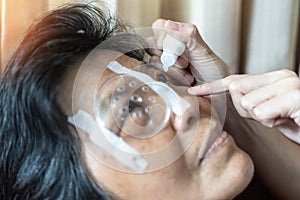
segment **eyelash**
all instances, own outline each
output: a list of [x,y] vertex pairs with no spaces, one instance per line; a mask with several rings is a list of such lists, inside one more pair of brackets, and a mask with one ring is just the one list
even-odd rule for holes
[[156,80],[162,82],[166,83],[168,80],[165,75],[161,74],[163,73],[158,73],[156,76]]
[[130,112],[134,111],[135,108],[142,107],[138,104],[140,103],[132,102],[134,101],[130,100],[128,106],[128,113],[132,113]]

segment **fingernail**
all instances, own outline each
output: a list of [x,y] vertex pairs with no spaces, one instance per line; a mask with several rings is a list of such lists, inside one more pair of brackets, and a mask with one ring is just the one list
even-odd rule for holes
[[192,84],[194,81],[194,77],[189,73],[185,73],[184,75],[185,79],[190,83],[188,84]]
[[169,20],[168,20],[166,24],[168,28],[174,30],[175,31],[179,31],[180,24],[176,22]]

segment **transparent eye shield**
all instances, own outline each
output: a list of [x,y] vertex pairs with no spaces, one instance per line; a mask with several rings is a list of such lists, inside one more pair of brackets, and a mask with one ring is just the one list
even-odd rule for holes
[[144,138],[151,137],[158,133],[163,128],[164,128],[169,119],[171,112],[170,108],[160,96],[156,93],[146,84],[131,76],[126,75],[122,75],[113,78],[105,82],[99,89],[96,98],[96,103],[95,108],[97,120],[102,124],[105,124],[106,127],[117,135],[125,134],[133,136],[131,137]]
[[[134,71],[123,66],[116,62],[112,62],[105,68],[101,68],[91,76],[101,78],[104,71],[108,69],[118,75],[108,79],[99,84],[99,80],[90,81],[90,73],[87,77],[87,71],[93,71],[87,66],[94,65],[99,66],[99,59],[94,59],[94,57],[99,57],[99,49],[110,49],[110,44],[119,44],[119,40],[123,36],[113,37],[102,43],[87,56],[76,74],[75,82],[73,88],[73,100],[83,95],[83,102],[80,107],[73,103],[72,106],[74,115],[68,118],[69,122],[74,125],[77,130],[85,132],[89,141],[83,139],[83,143],[88,153],[101,163],[111,168],[121,171],[139,173],[154,171],[170,165],[183,155],[186,150],[190,147],[198,133],[204,134],[198,124],[187,132],[181,133],[177,133],[169,140],[155,149],[147,150],[147,142],[156,143],[152,138],[162,138],[162,132],[169,127],[170,117],[173,114],[180,116],[191,110],[198,102],[196,98],[188,102],[165,83],[154,80],[153,74],[148,73],[147,70]],[[211,104],[215,107],[220,107],[217,111],[220,116],[225,116],[226,104],[224,99],[216,99],[212,97]],[[87,95],[82,89],[81,85],[86,85],[94,87],[93,91],[93,96]],[[145,35],[145,38],[152,34],[152,28],[147,29],[137,30],[140,35]],[[155,46],[143,46],[143,48],[155,49]],[[94,110],[89,109],[85,104],[94,106]],[[125,51],[134,51],[135,49],[131,47]],[[122,56],[126,52],[122,52],[116,56]],[[96,146],[91,148],[90,141]],[[178,80],[183,77],[178,74]],[[204,146],[202,151],[209,147]],[[224,118],[222,118],[220,123],[224,122]],[[118,60],[115,56],[112,60]],[[173,72],[169,69],[168,74]],[[204,81],[207,76],[203,76]],[[185,141],[182,143],[183,136]]]
[[144,172],[148,164],[145,158],[140,155],[136,150],[123,140],[120,136],[125,134],[140,139],[153,137],[161,131],[167,124],[170,118],[171,112],[179,116],[183,115],[190,106],[190,103],[184,99],[165,83],[154,80],[149,75],[126,68],[114,60],[106,67],[110,70],[119,75],[107,80],[98,87],[95,97],[95,118],[81,109],[76,115],[68,119],[70,123],[88,133],[90,140],[100,148],[112,156],[135,172]]

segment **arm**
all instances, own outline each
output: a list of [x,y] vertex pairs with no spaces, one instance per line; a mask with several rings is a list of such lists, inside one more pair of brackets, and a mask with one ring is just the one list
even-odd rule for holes
[[253,120],[242,118],[236,111],[230,100],[228,100],[228,107],[226,120],[224,129],[231,133],[237,144],[251,156],[255,164],[255,170],[258,175],[276,196],[280,197],[283,199],[298,199],[300,195],[300,146],[286,138],[276,129],[268,128]]
[[[268,128],[253,120],[242,118],[237,112],[231,100],[227,99],[228,107],[225,125],[224,129],[231,133],[240,147],[250,154],[254,161],[257,173],[270,189],[277,195],[285,199],[295,199],[300,196],[300,146],[284,137],[280,132],[275,129]],[[190,24],[186,24],[163,20],[157,20],[154,24],[154,40],[156,48],[162,49],[162,41],[167,33],[186,44],[186,51],[182,56],[178,58],[176,65],[178,69],[183,71],[180,73],[185,75],[191,71],[191,76],[198,80],[215,80],[225,76],[229,75],[230,71],[226,64],[212,52],[202,39],[196,27]],[[155,54],[160,57],[161,52]],[[159,28],[156,33],[155,28]],[[190,70],[185,71],[186,68]]]

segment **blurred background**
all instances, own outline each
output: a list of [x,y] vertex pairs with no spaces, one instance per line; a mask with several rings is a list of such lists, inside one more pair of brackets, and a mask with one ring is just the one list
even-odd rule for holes
[[[260,73],[285,68],[293,70],[299,73],[300,67],[299,59],[300,55],[300,35],[299,26],[300,0],[104,0],[108,5],[113,13],[117,13],[125,20],[129,22],[136,27],[149,27],[156,18],[164,18],[184,22],[192,23],[197,25],[204,39],[209,45],[232,69],[235,73]],[[56,7],[64,3],[73,2],[90,2],[88,0],[1,0],[0,10],[1,24],[0,30],[1,36],[0,46],[1,50],[0,57],[2,71],[9,56],[18,43],[22,35],[35,18],[39,16],[43,13]]]

